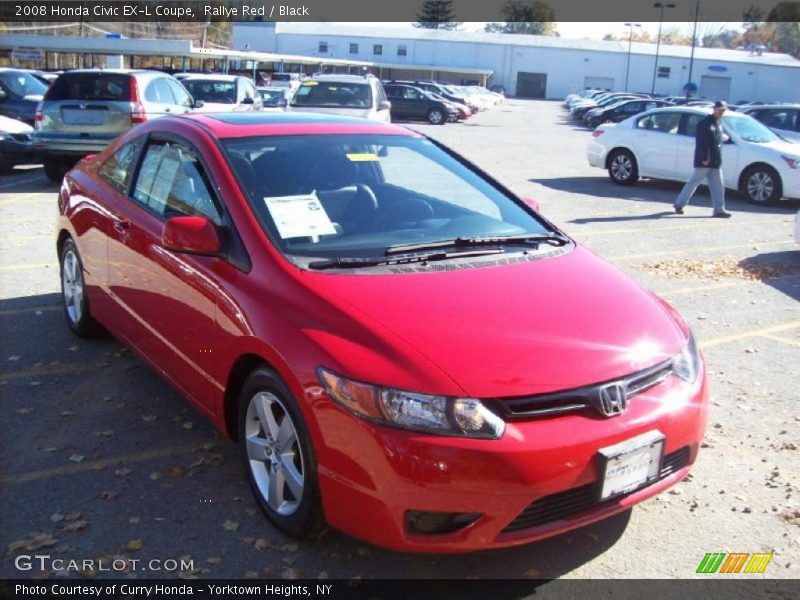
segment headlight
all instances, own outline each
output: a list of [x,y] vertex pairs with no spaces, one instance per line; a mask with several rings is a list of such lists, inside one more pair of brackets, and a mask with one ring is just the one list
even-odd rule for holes
[[690,333],[689,339],[680,354],[675,357],[673,361],[673,370],[676,375],[687,382],[694,382],[698,375],[700,362],[697,346],[693,335]]
[[347,379],[323,368],[318,368],[318,375],[321,382],[332,399],[354,414],[368,420],[404,429],[431,434],[487,439],[498,439],[503,435],[505,422],[477,399],[436,396],[380,387]]

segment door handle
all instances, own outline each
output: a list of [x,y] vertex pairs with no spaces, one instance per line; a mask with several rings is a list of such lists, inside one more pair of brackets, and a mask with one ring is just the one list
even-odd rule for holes
[[128,235],[130,226],[130,221],[126,220],[115,220],[113,224],[114,229],[118,234],[123,235]]
[[165,107],[165,112],[169,113],[170,111],[171,113],[171,108],[167,107],[166,109]]

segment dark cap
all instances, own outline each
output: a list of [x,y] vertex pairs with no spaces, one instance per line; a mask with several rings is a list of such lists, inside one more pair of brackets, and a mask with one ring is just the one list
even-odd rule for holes
[[716,109],[720,108],[724,109],[728,109],[728,105],[726,101],[722,100],[718,100],[720,101],[715,102],[714,107]]

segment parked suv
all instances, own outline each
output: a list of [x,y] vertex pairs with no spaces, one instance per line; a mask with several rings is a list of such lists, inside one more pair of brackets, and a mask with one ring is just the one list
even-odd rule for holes
[[135,125],[157,117],[186,113],[196,105],[200,106],[176,79],[162,72],[139,70],[109,70],[90,69],[65,72],[49,87],[36,111],[34,139],[34,148],[42,157],[46,175],[53,181],[60,181],[66,171],[83,156],[103,150],[109,142]]
[[263,102],[251,79],[242,76],[219,74],[197,74],[182,78],[181,82],[193,97],[205,102],[200,112],[220,112],[261,110]]
[[391,102],[391,115],[393,119],[405,119],[426,120],[432,124],[445,124],[448,120],[457,121],[459,114],[458,109],[452,104],[443,99],[437,100],[430,94],[419,88],[407,85],[387,84],[384,89]]
[[390,111],[391,105],[387,98],[381,82],[371,75],[328,74],[330,75],[318,75],[301,83],[287,107],[287,112],[308,112],[354,116],[382,122],[391,122]]
[[20,69],[10,69],[2,68],[0,72],[0,115],[25,122],[29,125],[33,125],[36,107],[48,87],[32,75],[29,71]]

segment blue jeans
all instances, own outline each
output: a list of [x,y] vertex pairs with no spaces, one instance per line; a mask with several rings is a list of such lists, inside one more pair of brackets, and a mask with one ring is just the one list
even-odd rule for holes
[[676,208],[682,208],[686,206],[699,185],[706,179],[710,191],[714,212],[720,212],[725,210],[725,205],[724,188],[721,169],[704,167],[696,167],[693,174],[684,186],[677,199],[674,204]]

